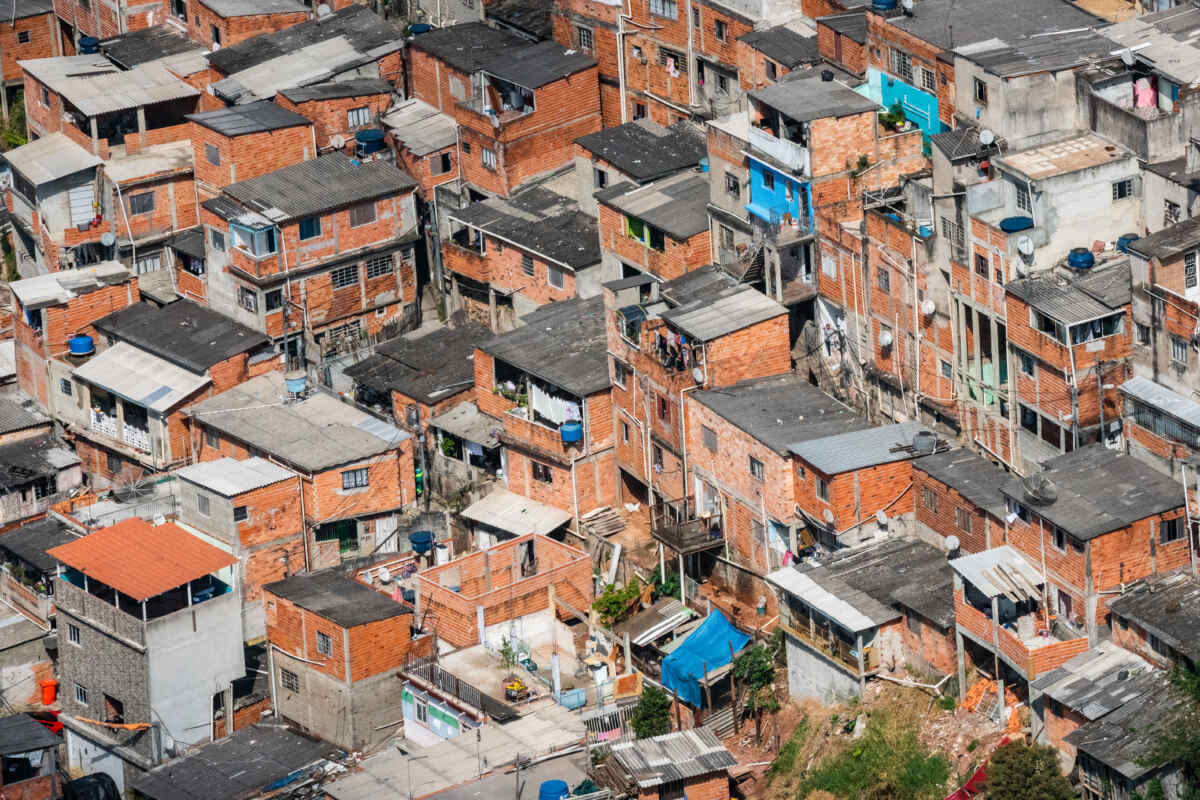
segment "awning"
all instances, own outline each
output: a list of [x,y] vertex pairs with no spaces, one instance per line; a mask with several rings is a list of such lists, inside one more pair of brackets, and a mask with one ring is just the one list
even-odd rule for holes
[[1124,394],[1151,406],[1196,428],[1200,428],[1200,404],[1147,378],[1139,376],[1131,379],[1117,387]]
[[498,489],[461,512],[463,517],[518,536],[531,533],[548,534],[571,520],[571,514],[503,489]]
[[700,681],[731,662],[734,654],[741,651],[750,640],[750,636],[734,627],[720,611],[713,611],[698,628],[694,631],[669,655],[662,662],[662,682],[664,687],[677,693],[679,698],[695,707],[699,707],[701,703]]
[[1041,595],[1039,588],[1044,580],[1037,570],[1020,552],[1007,544],[994,548],[951,560],[947,562],[961,577],[989,598],[1002,595],[1015,602],[1022,600],[1037,600]]
[[113,393],[127,400],[159,413],[165,413],[208,384],[211,380],[205,375],[197,375],[122,341],[104,351],[75,370],[75,377]]
[[[866,598],[874,607],[860,609],[816,583],[812,578],[791,566],[766,575],[768,582],[782,589],[828,617],[850,633],[857,633],[875,628],[892,618],[900,617],[900,613],[882,606],[879,602],[859,592],[855,599],[863,603]],[[875,614],[874,619],[863,611]]]
[[503,423],[479,411],[474,402],[462,402],[444,413],[431,419],[429,424],[434,427],[470,442],[476,443],[487,448],[499,447],[498,433],[503,430]]

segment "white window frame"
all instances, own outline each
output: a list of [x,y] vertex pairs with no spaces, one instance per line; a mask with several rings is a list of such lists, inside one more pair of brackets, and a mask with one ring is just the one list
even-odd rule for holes
[[347,111],[347,120],[348,128],[352,130],[370,124],[371,120],[370,108],[367,106],[352,108]]

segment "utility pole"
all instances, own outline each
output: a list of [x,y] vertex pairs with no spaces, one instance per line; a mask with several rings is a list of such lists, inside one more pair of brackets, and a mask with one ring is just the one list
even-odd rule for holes
[[1102,446],[1106,446],[1106,434],[1104,422],[1103,397],[1103,369],[1105,362],[1102,360],[1097,360],[1096,369],[1098,393],[1099,425],[1100,427],[1099,440]]

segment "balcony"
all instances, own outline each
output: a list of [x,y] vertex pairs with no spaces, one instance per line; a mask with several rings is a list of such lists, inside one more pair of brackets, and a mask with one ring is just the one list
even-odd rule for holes
[[49,584],[44,576],[38,575],[34,577],[22,570],[14,569],[15,565],[5,564],[0,569],[0,599],[20,612],[43,625],[48,625],[54,610],[54,606]]
[[793,215],[785,205],[760,206],[753,202],[745,207],[751,214],[748,221],[766,238],[779,246],[807,238],[813,234],[812,223],[808,215],[804,213]]
[[[790,603],[787,606],[787,615],[781,616],[780,625],[788,634],[801,641],[808,647],[848,670],[856,677],[860,676],[859,655],[854,645],[837,634],[825,623],[819,622],[803,610]],[[870,674],[879,668],[878,655],[874,648],[864,648],[862,667],[862,675]]]
[[750,146],[789,168],[798,174],[806,176],[810,175],[810,155],[807,147],[795,143],[784,139],[780,139],[759,128],[751,127],[749,131],[749,140]]
[[682,503],[677,501],[656,508],[652,522],[651,534],[654,538],[681,555],[687,555],[723,547],[724,542],[721,513],[703,513],[691,519],[686,519],[683,513]]
[[91,416],[90,429],[97,432],[118,440],[121,438],[118,432],[118,425],[117,418],[98,409],[92,409]]
[[990,648],[998,643],[1000,655],[1029,681],[1059,667],[1068,660],[1088,649],[1088,637],[1074,635],[1074,631],[1064,631],[1065,626],[1056,623],[1047,628],[1045,615],[1035,611],[996,625],[989,614],[963,600],[961,593],[955,592],[956,622],[959,628],[971,634],[978,643]]
[[58,578],[54,588],[57,605],[74,615],[82,617],[139,644],[145,644],[143,626],[147,623],[231,593],[233,588],[212,574],[204,576],[140,602],[111,587],[87,578],[83,573],[68,567]]

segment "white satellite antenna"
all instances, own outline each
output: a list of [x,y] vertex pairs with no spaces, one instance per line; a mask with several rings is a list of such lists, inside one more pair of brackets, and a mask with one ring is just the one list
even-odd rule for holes
[[830,509],[826,508],[823,512],[823,516],[826,522],[832,524],[834,521],[834,515]]
[[341,150],[345,145],[345,137],[339,133],[330,138],[330,145],[335,149]]
[[316,12],[317,18],[323,18],[329,16],[331,13],[331,9],[329,5],[325,3],[322,3],[317,6]]
[[893,337],[891,333],[885,330],[880,332],[878,339],[881,348],[887,348],[891,346],[893,342]]
[[116,241],[115,235],[111,232],[103,232],[100,238],[100,243],[106,247],[110,247],[114,245]]
[[1127,66],[1132,66],[1134,62],[1133,52],[1130,48],[1126,48],[1120,51],[1120,57],[1123,63]]
[[921,308],[922,312],[927,316],[932,315],[936,310],[936,303],[931,299],[927,299],[922,303]]
[[1021,235],[1016,242],[1018,252],[1024,256],[1032,256],[1034,252],[1034,243],[1031,237],[1027,235]]
[[692,376],[694,380],[697,384],[702,384],[704,381],[704,373],[699,367],[695,367],[692,371]]
[[378,571],[378,578],[381,583],[387,583],[391,581],[391,575],[389,569],[385,566],[381,566]]
[[979,140],[982,145],[989,146],[995,142],[995,134],[989,129],[983,129],[979,134]]
[[901,5],[905,11],[911,13],[914,5],[913,0],[901,0]]

